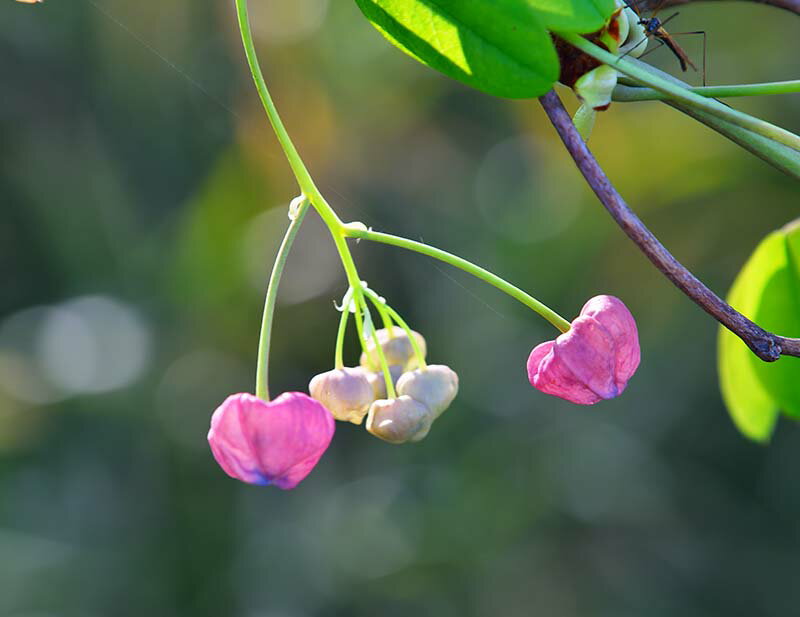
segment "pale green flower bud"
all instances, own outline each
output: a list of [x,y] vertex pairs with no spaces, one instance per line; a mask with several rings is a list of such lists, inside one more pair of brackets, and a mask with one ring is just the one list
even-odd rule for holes
[[411,372],[404,373],[397,382],[397,394],[402,395],[407,395],[422,403],[431,410],[434,419],[441,415],[450,405],[456,396],[458,391],[459,382],[457,374],[451,369],[444,365],[430,365],[423,369],[418,369]]
[[[408,370],[418,367],[418,361],[412,343],[404,329],[395,326],[390,329],[384,328],[377,331],[377,336],[387,362],[389,366],[398,365],[404,370]],[[367,350],[361,354],[360,365],[370,371],[381,371],[380,358],[375,345],[374,339],[370,336],[367,342]],[[420,333],[412,332],[417,341],[423,357],[428,353],[425,340]]]
[[309,390],[311,397],[323,404],[333,415],[336,420],[351,422],[355,424],[360,424],[370,405],[375,398],[372,386],[365,371],[359,367],[333,370],[315,376],[309,384]]
[[[366,375],[373,389],[375,400],[380,399],[384,399],[387,397],[386,382],[382,371],[370,372],[365,370]],[[398,380],[403,372],[403,367],[395,365],[393,366],[389,366],[389,370],[393,385],[397,385]]]
[[595,109],[584,104],[581,104],[573,117],[573,123],[584,141],[588,142],[593,129],[597,113]]
[[367,430],[376,437],[393,444],[402,444],[410,441],[415,442],[424,438],[428,433],[433,419],[431,411],[423,404],[409,396],[401,396],[395,399],[383,399],[374,401],[370,407],[366,423]]
[[601,65],[590,71],[582,76],[575,82],[574,89],[576,93],[586,106],[599,111],[607,108],[611,102],[611,94],[617,83],[617,71],[608,65]]
[[620,39],[622,43],[617,52],[618,55],[628,55],[632,57],[640,57],[648,47],[647,38],[644,26],[639,23],[641,17],[632,9],[626,5],[623,10],[622,19],[628,26],[622,35],[623,27],[620,27],[621,35]]

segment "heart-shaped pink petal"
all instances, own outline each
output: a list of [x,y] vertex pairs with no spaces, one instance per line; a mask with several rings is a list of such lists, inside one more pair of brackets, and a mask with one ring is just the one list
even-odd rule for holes
[[303,393],[293,392],[283,394],[272,401],[266,402],[252,395],[244,393],[229,396],[213,414],[208,439],[214,457],[227,474],[244,482],[263,485],[272,484],[283,489],[292,489],[309,474],[329,445],[335,430],[335,423],[332,415],[322,404]]
[[597,296],[586,303],[579,316],[572,323],[570,330],[560,335],[556,340],[543,343],[534,348],[528,359],[527,368],[530,383],[541,391],[580,404],[589,405],[605,399],[613,398],[622,393],[640,361],[640,351],[635,321],[625,305],[618,299],[611,296]]

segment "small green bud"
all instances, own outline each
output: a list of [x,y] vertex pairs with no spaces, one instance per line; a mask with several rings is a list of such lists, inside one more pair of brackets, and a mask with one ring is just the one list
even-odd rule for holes
[[573,117],[573,123],[584,141],[588,142],[593,129],[597,113],[595,109],[582,103]]
[[644,26],[640,24],[641,18],[638,14],[625,4],[622,18],[626,23],[625,33],[620,38],[622,43],[616,53],[621,56],[626,55],[633,57],[639,57],[645,52],[648,46],[647,40],[648,38]]
[[582,76],[575,82],[574,89],[576,93],[583,103],[588,107],[599,111],[604,110],[610,105],[612,92],[616,86],[617,82],[617,71],[609,65],[601,65],[590,71]]
[[[411,341],[404,329],[394,326],[390,329],[379,329],[376,333],[387,362],[389,366],[398,365],[404,370],[411,370],[418,366],[417,358]],[[381,371],[380,358],[372,336],[367,340],[367,350],[361,354],[360,362],[361,366],[370,371]],[[424,337],[413,330],[412,332],[417,341],[423,356],[427,353],[426,343]]]
[[353,422],[360,425],[370,405],[375,398],[372,386],[365,371],[359,367],[333,370],[315,376],[309,384],[309,390],[311,397],[323,404],[333,415],[336,420]]
[[402,395],[407,395],[422,403],[432,411],[434,420],[440,416],[451,404],[458,392],[459,382],[457,374],[451,369],[444,365],[429,365],[424,369],[418,369],[411,372],[404,373],[397,382],[397,394]]
[[423,404],[409,396],[401,396],[395,399],[383,399],[374,401],[370,407],[366,425],[367,430],[373,435],[390,443],[399,444],[419,441],[427,435],[433,419],[431,411]]

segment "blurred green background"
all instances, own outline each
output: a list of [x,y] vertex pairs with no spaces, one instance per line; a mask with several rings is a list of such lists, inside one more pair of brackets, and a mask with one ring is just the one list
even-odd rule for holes
[[[264,117],[243,61],[231,2],[191,1],[54,0],[32,6],[1,0],[0,19],[0,615],[16,617],[194,616],[279,617],[332,616],[787,616],[800,607],[800,430],[783,420],[769,448],[752,445],[736,433],[719,399],[715,364],[716,324],[665,281],[621,234],[582,182],[535,101],[494,100],[426,70],[387,44],[346,0],[254,0],[251,9],[265,71],[283,117],[320,186],[344,218],[431,243],[476,261],[529,291],[570,318],[592,294],[609,293],[623,297],[639,322],[644,362],[623,397],[592,408],[579,408],[532,390],[523,370],[529,349],[556,333],[544,321],[490,287],[421,256],[363,243],[353,247],[362,275],[428,339],[431,360],[451,365],[461,375],[461,394],[424,443],[400,447],[379,442],[359,427],[341,424],[329,450],[313,474],[294,492],[250,487],[228,479],[212,460],[205,438],[211,412],[231,392],[252,391],[258,328],[266,280],[296,187]],[[798,185],[722,138],[661,104],[617,104],[600,116],[591,145],[618,187],[668,248],[722,294],[762,236],[798,215]],[[305,389],[311,376],[330,368],[344,279],[323,225],[311,214],[300,234],[281,292],[272,359],[272,391]],[[798,78],[798,18],[760,5],[715,3],[682,8],[672,30],[707,29],[709,84]],[[800,99],[796,95],[735,102],[736,106],[799,131]],[[674,72],[676,60],[663,48],[647,59]],[[698,65],[701,41],[681,39]]]

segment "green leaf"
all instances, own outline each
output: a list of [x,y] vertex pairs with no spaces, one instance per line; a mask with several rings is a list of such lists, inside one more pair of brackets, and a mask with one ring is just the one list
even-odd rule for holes
[[[760,301],[754,313],[753,320],[767,330],[786,336],[800,337],[800,271],[796,257],[791,247],[800,248],[800,226],[788,230],[784,229],[776,232],[783,242],[776,242],[770,261],[765,267],[773,267],[770,278],[765,282]],[[774,363],[765,363],[753,356],[751,361],[761,382],[773,397],[783,412],[796,418],[800,418],[800,358],[784,356]]]
[[581,33],[589,33],[600,29],[615,9],[615,3],[611,0],[523,0],[522,4],[527,4],[536,10],[542,23],[550,30]]
[[[764,442],[770,438],[779,415],[779,409],[777,404],[760,382],[753,367],[751,359],[753,355],[749,348],[735,335],[720,325],[718,337],[718,369],[720,386],[724,402],[734,423],[742,434],[756,441]],[[758,294],[751,293],[753,288],[762,287],[754,280],[759,273],[758,265],[762,244],[740,273],[728,295],[727,302],[745,315],[752,314],[757,303]]]
[[558,78],[559,64],[553,43],[547,29],[584,33],[598,30],[614,10],[614,0],[356,0],[357,4],[369,21],[392,43],[419,61],[453,78],[492,95],[511,98],[530,98],[546,93]]
[[[720,383],[724,400],[734,421],[741,432],[751,438],[762,441],[768,439],[774,427],[779,410],[795,418],[800,418],[800,359],[785,356],[773,363],[766,363],[757,358],[738,337],[721,327],[719,338],[719,365]],[[730,292],[728,300],[731,305],[764,328],[785,336],[800,337],[800,226],[794,225],[772,233],[761,242],[738,276]]]

